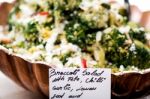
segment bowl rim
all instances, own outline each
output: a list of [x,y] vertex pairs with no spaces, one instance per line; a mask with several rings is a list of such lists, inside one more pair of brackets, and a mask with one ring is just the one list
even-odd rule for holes
[[[9,55],[17,57],[22,59],[26,61],[27,62],[31,63],[32,64],[42,64],[51,68],[56,68],[56,66],[55,65],[51,65],[46,62],[42,61],[32,61],[18,54],[16,54],[10,51],[6,48],[4,46],[0,45],[0,51],[2,51]],[[112,75],[119,76],[129,74],[143,74],[150,73],[150,68],[147,68],[147,69],[135,71],[136,70],[125,71],[114,73],[112,73]]]

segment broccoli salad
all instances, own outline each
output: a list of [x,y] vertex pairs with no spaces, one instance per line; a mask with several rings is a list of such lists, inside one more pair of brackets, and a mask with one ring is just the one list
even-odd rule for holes
[[54,65],[60,68],[72,67],[83,68],[112,68],[112,72],[117,72],[127,70],[139,70],[143,69],[150,68],[150,35],[149,31],[132,22],[127,22],[127,12],[124,7],[114,3],[110,4],[104,0],[18,0],[15,7],[14,7],[9,16],[9,34],[7,34],[7,38],[9,38],[9,42],[0,41],[0,44],[8,49],[13,53],[17,54],[26,59],[34,62],[38,61],[42,61],[47,63],[50,65]]

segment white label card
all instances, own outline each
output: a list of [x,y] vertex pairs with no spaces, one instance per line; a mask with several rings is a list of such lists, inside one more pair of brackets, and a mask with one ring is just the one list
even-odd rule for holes
[[90,68],[64,68],[62,69],[50,69],[49,72],[49,86],[50,84],[49,91],[49,95],[50,93],[49,99],[111,99],[111,69],[100,69],[94,68],[96,69]]

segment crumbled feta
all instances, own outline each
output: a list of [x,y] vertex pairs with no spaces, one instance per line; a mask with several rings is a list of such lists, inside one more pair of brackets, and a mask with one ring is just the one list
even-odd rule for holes
[[119,28],[119,32],[124,33],[128,33],[130,31],[130,27],[128,26],[125,27],[123,26]]
[[[18,23],[25,25],[27,25],[30,21],[34,20],[30,17],[25,17],[27,18],[21,17],[23,18],[16,19]],[[15,17],[14,16],[14,18],[15,18]]]
[[150,33],[146,33],[145,36],[147,40],[150,40]]
[[74,26],[75,29],[79,27],[79,24],[77,22]]
[[74,45],[70,43],[66,45],[63,45],[65,44],[60,45],[61,50],[62,48],[62,53],[65,53],[67,51],[71,51],[75,52],[80,51],[80,48],[76,45]]
[[80,8],[86,10],[90,9],[88,8],[93,8],[97,10],[98,10],[99,6],[100,8],[101,0],[82,0],[81,5],[80,3]]
[[120,65],[119,71],[121,71],[121,72],[125,70],[123,69],[125,69],[123,65]]
[[81,57],[79,56],[75,56],[77,57],[72,57],[68,58],[68,62],[65,64],[65,67],[70,67],[72,65],[78,66],[82,66]]
[[62,63],[59,59],[55,57],[56,58],[53,58],[50,64],[57,66],[57,68],[64,68],[63,64]]
[[131,70],[138,71],[139,69],[137,67],[133,66],[131,66]]
[[57,40],[58,35],[62,33],[64,29],[65,24],[60,24],[60,25],[53,29],[52,32],[52,36],[48,39],[45,49],[46,47],[46,50],[49,54],[49,50],[50,51],[53,49],[55,41]]
[[96,36],[96,40],[97,42],[101,41],[102,36],[102,32],[100,31],[98,32],[97,32]]
[[140,27],[139,30],[144,31],[145,30],[144,27]]
[[34,12],[28,5],[24,4],[22,4],[21,6],[20,4],[20,9],[22,13],[23,17],[27,17],[33,14]]
[[45,22],[46,22],[46,17],[48,16],[37,15],[33,17],[34,20],[38,22],[40,23],[38,24],[41,24]]
[[134,43],[132,44],[131,45],[129,49],[131,51],[135,51],[136,49],[136,47]]
[[96,64],[97,66],[97,62],[93,60],[91,61],[87,61],[87,66],[93,68]]
[[43,2],[43,0],[25,0],[26,3],[31,4],[42,4]]

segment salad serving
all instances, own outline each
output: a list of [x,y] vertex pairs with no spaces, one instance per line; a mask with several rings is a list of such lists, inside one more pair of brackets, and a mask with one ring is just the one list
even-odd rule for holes
[[132,22],[127,21],[127,16],[126,9],[122,6],[115,4],[111,4],[103,0],[18,0],[16,5],[11,12],[9,16],[9,33],[2,36],[7,39],[0,41],[1,46],[5,47],[12,53],[14,53],[28,60],[33,62],[40,61],[44,62],[50,65],[54,65],[60,68],[68,67],[89,68],[112,68],[113,73],[117,72],[134,70],[135,71],[150,68],[150,32],[137,24]]

